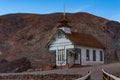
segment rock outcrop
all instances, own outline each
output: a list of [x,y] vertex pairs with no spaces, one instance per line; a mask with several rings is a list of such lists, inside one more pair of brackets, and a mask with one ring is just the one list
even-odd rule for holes
[[21,72],[26,71],[31,68],[31,62],[26,58],[20,58],[22,59],[13,60],[15,61],[10,61],[10,62],[4,59],[0,61],[0,73],[4,73],[15,72],[16,73],[17,72]]

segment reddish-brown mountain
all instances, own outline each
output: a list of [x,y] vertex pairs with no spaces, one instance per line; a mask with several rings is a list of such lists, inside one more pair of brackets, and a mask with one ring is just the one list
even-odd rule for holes
[[[53,35],[57,29],[57,27],[59,23],[58,22],[62,14],[60,13],[56,13],[52,14],[47,14],[43,15],[35,14],[11,14],[0,16],[0,51],[1,57],[3,57],[10,61],[18,58],[27,57],[33,64],[33,66],[38,67],[47,65],[47,63],[50,63],[50,59],[49,57],[50,55],[47,49],[46,45]],[[71,21],[70,25],[72,26],[72,30],[75,31],[81,32],[93,35],[94,36],[104,44],[106,43],[106,39],[105,34],[106,31],[107,38],[107,44],[108,48],[107,49],[107,53],[105,56],[106,62],[110,62],[119,61],[120,55],[119,56],[120,48],[120,35],[119,37],[120,29],[120,23],[113,21],[112,21],[99,17],[86,13],[80,12],[82,13],[68,13],[67,16],[70,21]],[[105,31],[105,28],[106,29],[108,30]]]

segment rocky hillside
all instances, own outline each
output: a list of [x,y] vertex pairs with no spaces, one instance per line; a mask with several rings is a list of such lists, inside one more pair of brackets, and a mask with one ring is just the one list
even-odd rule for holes
[[[32,66],[37,67],[44,66],[50,63],[50,56],[48,51],[46,45],[53,35],[57,29],[57,27],[59,24],[58,22],[62,14],[60,13],[56,13],[52,14],[47,14],[43,15],[37,14],[11,14],[0,16],[0,57],[3,58],[3,57],[10,61],[16,59],[24,57],[26,57],[32,62]],[[112,62],[119,61],[120,55],[119,56],[120,50],[120,35],[119,37],[120,31],[120,23],[113,21],[108,20],[91,14],[80,12],[82,13],[68,13],[67,16],[71,23],[69,25],[73,26],[72,27],[72,30],[75,31],[77,30],[79,32],[88,33],[96,37],[104,44],[107,42],[107,53],[105,56],[106,62]],[[107,37],[104,36],[106,35]]]

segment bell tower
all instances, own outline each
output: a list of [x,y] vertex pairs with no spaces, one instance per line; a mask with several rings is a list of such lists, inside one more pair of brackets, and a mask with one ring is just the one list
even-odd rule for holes
[[59,21],[60,25],[59,24],[58,29],[60,29],[66,33],[72,34],[71,33],[71,26],[68,25],[69,22],[70,24],[70,22],[66,16],[65,11],[65,5],[64,7],[64,11]]

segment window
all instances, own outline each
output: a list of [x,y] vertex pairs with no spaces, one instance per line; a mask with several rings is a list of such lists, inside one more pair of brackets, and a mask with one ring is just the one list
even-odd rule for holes
[[86,60],[89,61],[90,60],[90,56],[88,48],[86,51]]
[[64,35],[60,32],[58,32],[58,37],[59,39],[64,37]]
[[59,49],[58,52],[58,61],[63,61],[65,58],[64,49]]
[[93,61],[96,61],[96,52],[97,51],[93,50]]
[[100,51],[100,61],[103,61],[103,53],[104,52]]

